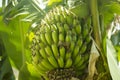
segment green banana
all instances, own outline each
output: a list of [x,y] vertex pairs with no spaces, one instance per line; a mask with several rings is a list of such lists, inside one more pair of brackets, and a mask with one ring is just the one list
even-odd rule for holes
[[59,40],[60,42],[64,42],[65,41],[65,37],[64,33],[59,33]]
[[45,34],[43,33],[41,33],[40,36],[41,41],[45,44],[46,44],[47,40],[46,42]]
[[76,19],[76,16],[73,20],[73,27],[74,27],[80,23],[78,19]]
[[75,42],[73,41],[71,41],[69,51],[73,52],[75,46]]
[[59,33],[64,33],[65,32],[64,27],[61,26],[60,23],[57,23],[57,28],[58,26]]
[[41,48],[39,51],[40,55],[45,59],[46,59],[48,55],[46,53],[44,48]]
[[56,43],[57,45],[59,38],[58,39],[59,36],[57,31],[52,31],[52,38],[55,44]]
[[70,25],[72,25],[73,21],[73,16],[70,14],[69,13],[66,17],[67,23]]
[[76,31],[77,34],[81,34],[81,25],[79,24],[74,27]]
[[46,59],[42,59],[41,63],[46,69],[51,70],[55,68],[49,63],[50,62]]
[[66,52],[65,58],[65,62],[66,61],[70,58],[72,57],[72,53],[70,52]]
[[38,43],[40,47],[41,48],[45,48],[46,45],[44,43],[40,42]]
[[59,57],[57,60],[60,68],[64,68],[64,61],[63,57]]
[[85,55],[81,57],[81,62],[80,60],[79,64],[76,65],[77,70],[78,69],[83,65],[87,62],[85,61],[88,61],[89,57],[89,54],[85,54]]
[[82,55],[80,62],[78,63],[80,64],[77,64],[74,66],[78,69],[81,65],[83,65],[85,61]]
[[87,45],[84,43],[81,48],[80,51],[81,56],[83,53],[85,53],[86,49],[87,49]]
[[56,44],[52,44],[51,47],[54,55],[56,59],[60,56],[59,55],[58,46]]
[[79,50],[80,46],[76,45],[73,52],[73,58],[74,58],[79,54]]
[[64,28],[65,32],[69,31],[69,25],[65,23],[64,26]]
[[[60,21],[60,17],[59,13],[55,13],[54,11],[53,15],[54,13],[54,17],[57,23],[58,22]],[[57,15],[56,16],[56,14],[57,14]]]
[[62,57],[64,60],[65,56],[65,49],[62,45],[59,49],[60,57]]
[[74,65],[80,64],[79,63],[81,60],[81,55],[77,55],[75,59],[74,60],[73,66]]
[[37,50],[35,53],[35,56],[32,56],[33,60],[34,63],[36,64],[40,63],[39,62],[42,58]]
[[65,21],[65,19],[63,15],[60,15],[60,22],[64,23]]
[[48,56],[54,56],[52,51],[50,47],[51,46],[46,46],[45,48],[45,52],[46,52]]
[[54,56],[50,56],[49,58],[48,56],[48,60],[50,63],[54,68],[58,68],[58,64]]
[[36,65],[35,63],[34,65],[36,70],[38,70],[40,75],[45,76],[45,72],[47,72],[47,69],[40,64]]
[[73,63],[71,58],[69,58],[66,62],[64,68],[69,68],[73,65],[71,64]]
[[76,45],[80,47],[82,46],[83,42],[83,40],[82,39],[78,39]]
[[52,43],[52,36],[50,31],[49,31],[45,33],[45,37],[48,44],[51,45]]
[[71,43],[72,38],[71,33],[69,30],[66,35],[65,40],[67,43]]
[[57,29],[56,25],[55,24],[51,24],[51,30],[49,31],[53,32],[51,31],[56,31]]

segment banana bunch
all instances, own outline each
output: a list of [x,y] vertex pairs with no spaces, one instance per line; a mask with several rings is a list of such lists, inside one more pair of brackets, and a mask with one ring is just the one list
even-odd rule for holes
[[[90,33],[91,29],[90,22],[84,22],[84,24],[83,24],[80,22],[85,20],[80,19],[73,13],[65,8],[61,6],[59,6],[53,9],[48,13],[46,15],[41,21],[41,23],[39,27],[38,26],[35,32],[34,30],[34,34],[35,34],[31,44],[31,48],[32,54],[33,63],[38,70],[41,75],[47,80],[69,80],[76,75],[80,76],[84,71],[87,66],[89,57],[90,43],[91,45]],[[88,21],[90,21],[89,19]]]

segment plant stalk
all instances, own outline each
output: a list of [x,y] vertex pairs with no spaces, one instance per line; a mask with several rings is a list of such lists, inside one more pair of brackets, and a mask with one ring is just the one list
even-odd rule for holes
[[[105,72],[106,70],[108,73],[108,69],[106,68],[108,68],[107,61],[105,56],[105,52],[103,51],[104,49],[102,48],[104,48],[102,44],[103,44],[103,39],[102,41],[103,37],[102,38],[103,34],[101,32],[101,26],[103,30],[104,27],[102,23],[102,25],[100,25],[100,17],[98,9],[98,5],[97,0],[90,0],[90,6],[92,18],[93,24],[93,31],[94,39],[100,52],[101,57],[103,62],[104,62],[103,67],[104,67],[102,71],[103,72],[105,68]],[[102,32],[103,32],[103,31],[102,30]],[[105,33],[105,35],[106,35],[106,34]],[[100,71],[101,73],[101,70]]]
[[102,39],[101,38],[101,34],[100,27],[99,14],[98,9],[97,0],[91,0],[91,6],[90,4],[92,17],[93,23],[93,29],[94,37],[95,41],[98,46],[99,50],[101,47]]

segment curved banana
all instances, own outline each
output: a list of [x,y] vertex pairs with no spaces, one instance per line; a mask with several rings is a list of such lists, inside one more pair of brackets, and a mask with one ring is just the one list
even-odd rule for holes
[[64,42],[65,41],[65,37],[64,33],[59,33],[59,40],[60,42]]
[[46,53],[44,48],[41,48],[39,51],[41,56],[45,59],[46,59],[48,55]]
[[52,43],[52,36],[50,31],[49,31],[45,33],[45,37],[48,44],[51,45]]
[[47,40],[46,42],[45,34],[43,33],[41,33],[40,36],[41,41],[45,44],[46,44]]
[[72,66],[72,62],[73,63],[71,58],[69,58],[65,63],[64,69],[65,68],[70,68]]
[[63,68],[64,66],[64,61],[63,57],[59,57],[57,60],[60,68]]
[[64,60],[65,57],[65,53],[66,55],[65,50],[65,49],[62,45],[59,49],[60,57],[62,57]]
[[73,52],[73,58],[74,58],[79,54],[79,50],[80,46],[76,45]]
[[75,59],[74,60],[73,66],[74,65],[80,64],[79,63],[81,60],[81,55],[77,55]]
[[47,59],[42,59],[41,63],[46,69],[50,70],[54,69],[54,68]]
[[81,56],[83,54],[84,54],[87,48],[87,45],[84,43],[81,48],[80,51]]
[[[81,25],[79,24],[74,27],[76,31],[77,34],[81,34]],[[83,32],[84,32],[84,31],[83,30]]]
[[64,24],[64,28],[65,32],[69,31],[70,28],[68,24]]
[[67,23],[70,25],[72,25],[73,21],[73,16],[70,14],[69,13],[66,17]]
[[55,44],[53,44],[51,45],[52,51],[56,59],[60,56],[59,55],[58,46]]
[[72,38],[71,33],[71,31],[68,31],[66,35],[65,40],[67,43],[71,43]]
[[56,43],[57,44],[59,40],[59,36],[57,31],[53,31],[52,34],[52,38],[55,44]]
[[54,56],[50,56],[49,58],[48,56],[48,60],[50,63],[54,68],[58,68],[58,64]]
[[46,46],[45,48],[45,52],[46,52],[48,56],[54,56],[50,46]]

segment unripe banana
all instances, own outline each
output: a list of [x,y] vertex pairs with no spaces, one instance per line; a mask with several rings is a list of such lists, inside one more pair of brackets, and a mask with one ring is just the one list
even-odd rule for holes
[[68,24],[64,24],[64,29],[66,33],[69,29],[70,28]]
[[46,69],[51,70],[55,68],[49,63],[50,62],[46,59],[42,59],[41,63]]
[[69,30],[66,35],[65,41],[68,43],[71,43],[72,38],[71,33]]
[[46,42],[45,34],[43,33],[41,33],[40,36],[41,41],[45,44],[46,44],[47,40]]
[[69,13],[66,17],[67,23],[70,25],[72,25],[73,21],[73,17],[70,13],[70,16]]
[[89,58],[89,54],[85,54],[85,55],[81,57],[81,62],[80,60],[79,64],[76,65],[77,70],[78,69],[82,66],[80,65],[84,65],[85,62],[86,64],[86,60],[87,62]]
[[74,58],[79,54],[79,50],[80,46],[76,45],[73,52],[73,58]]
[[59,39],[59,36],[57,31],[53,31],[52,34],[52,38],[55,44],[57,44]]
[[60,56],[59,55],[58,46],[56,44],[52,44],[52,47],[51,45],[53,53],[56,59]]
[[53,67],[54,68],[58,68],[58,64],[54,56],[50,56],[49,58],[48,56],[48,59],[50,63]]
[[41,56],[45,59],[46,59],[48,55],[46,53],[44,48],[41,48],[39,51]]
[[81,55],[77,55],[75,59],[74,60],[73,66],[74,65],[80,64],[79,63],[81,60]]
[[40,48],[44,48],[46,45],[44,43],[40,42],[41,43],[37,43],[39,44]]
[[60,58],[61,56],[64,60],[65,56],[65,49],[62,45],[59,49],[60,54]]
[[50,47],[51,46],[46,46],[45,48],[45,52],[46,52],[48,56],[54,56]]
[[80,52],[81,56],[84,52],[85,54],[86,48],[87,50],[87,45],[85,44],[83,44],[80,50]]
[[46,39],[48,44],[51,45],[52,43],[52,39],[51,32],[47,32],[45,33],[45,37]]
[[64,61],[63,57],[60,56],[57,60],[58,60],[59,67],[62,68],[64,67]]
[[80,34],[81,32],[81,25],[79,24],[77,25],[75,26],[77,27],[74,27],[76,31],[77,34]]
[[65,19],[63,15],[60,15],[60,22],[64,23],[65,21]]
[[70,68],[72,65],[72,59],[70,58],[66,61],[64,69],[65,68]]
[[70,58],[72,57],[72,53],[70,52],[66,52],[65,58],[65,62],[66,61]]
[[73,21],[73,27],[74,27],[80,23],[78,19],[74,18]]
[[80,47],[82,46],[83,42],[83,40],[82,39],[78,39],[76,45]]
[[71,41],[69,51],[73,52],[75,46],[75,42]]
[[65,37],[64,33],[59,33],[59,40],[60,42],[64,42],[65,41]]

